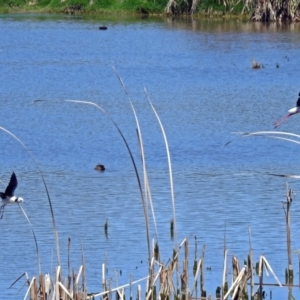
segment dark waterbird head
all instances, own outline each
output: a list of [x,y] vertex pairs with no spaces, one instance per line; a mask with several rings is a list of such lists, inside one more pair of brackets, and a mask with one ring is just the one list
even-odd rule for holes
[[93,168],[98,171],[104,171],[105,170],[105,166],[101,164],[99,164],[95,166],[97,167]]

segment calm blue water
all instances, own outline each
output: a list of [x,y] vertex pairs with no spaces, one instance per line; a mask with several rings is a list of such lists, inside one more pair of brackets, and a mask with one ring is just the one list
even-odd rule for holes
[[[300,88],[300,25],[266,25],[229,21],[192,21],[165,19],[112,19],[69,18],[62,16],[16,15],[0,15],[0,84],[1,126],[16,135],[30,150],[44,174],[52,202],[59,235],[63,277],[67,276],[68,238],[71,238],[71,263],[76,273],[80,268],[83,249],[87,275],[87,287],[89,292],[101,291],[102,263],[106,261],[111,287],[147,276],[147,249],[145,223],[137,181],[132,164],[124,143],[109,117],[93,106],[63,102],[58,99],[77,99],[95,102],[103,108],[121,129],[133,153],[141,178],[142,170],[134,116],[127,97],[113,70],[114,65],[125,84],[127,92],[137,112],[142,132],[149,180],[153,201],[162,261],[166,263],[172,255],[174,244],[170,237],[170,224],[172,209],[167,158],[161,130],[144,92],[145,87],[164,125],[170,149],[174,183],[178,244],[187,237],[189,241],[190,270],[195,256],[199,258],[205,244],[205,265],[213,270],[205,272],[205,286],[208,294],[215,296],[215,288],[222,283],[223,250],[225,225],[228,255],[229,281],[231,277],[231,256],[237,256],[242,267],[249,250],[249,226],[255,262],[264,254],[282,283],[287,260],[285,219],[281,201],[285,201],[286,183],[297,193],[299,186],[299,180],[273,176],[268,174],[300,174],[299,145],[278,140],[261,137],[244,138],[232,133],[273,130],[273,123],[295,105]],[[23,205],[36,234],[43,273],[54,273],[57,263],[54,237],[50,211],[46,193],[35,163],[21,145],[7,133],[1,131],[1,178],[5,186],[14,170],[20,181],[16,193],[24,198],[28,205]],[[6,207],[0,226],[0,299],[23,299],[26,291],[22,279],[10,289],[7,288],[25,271],[30,278],[38,275],[36,250],[30,226],[17,206]],[[291,208],[291,227],[295,285],[299,282],[298,257],[300,226],[300,206],[296,195]],[[295,116],[282,125],[281,130],[300,134],[299,116]],[[268,298],[272,289],[272,299],[288,299],[288,290],[266,286]],[[264,64],[265,69],[255,70],[251,69],[251,57]],[[98,162],[106,165],[106,171],[100,174],[93,169]],[[150,216],[151,243],[155,236],[153,221]],[[300,289],[294,288],[292,292],[296,299],[300,298]],[[109,225],[107,239],[103,228],[106,218]],[[108,26],[108,31],[99,31],[98,27],[103,24]],[[54,100],[45,102],[32,102],[36,99]],[[266,282],[275,283],[275,279],[265,277]],[[195,254],[195,235],[197,239],[197,253]],[[184,256],[183,248],[180,253],[181,263]],[[190,290],[194,281],[190,277]]]

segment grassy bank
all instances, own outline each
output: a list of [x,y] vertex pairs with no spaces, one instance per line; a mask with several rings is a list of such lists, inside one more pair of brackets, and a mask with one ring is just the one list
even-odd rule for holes
[[0,13],[13,13],[24,12],[47,13],[82,14],[96,15],[105,14],[105,15],[114,14],[141,15],[158,15],[187,16],[192,15],[195,17],[209,16],[214,18],[237,17],[246,17],[254,21],[269,22],[285,21],[287,22],[300,21],[300,0],[272,0],[268,1],[254,0],[0,0]]
[[53,13],[86,14],[113,14],[118,12],[131,14],[145,12],[158,13],[162,13],[166,4],[166,0],[149,0],[145,1],[139,0],[64,0],[0,0],[0,12],[3,13],[28,12]]
[[[48,13],[88,14],[115,14],[119,13],[124,14],[149,14],[154,15],[177,14],[190,14],[193,3],[185,0],[174,1],[166,0],[0,0],[0,13],[14,13],[25,12]],[[195,15],[209,15],[222,16],[230,14],[237,15],[241,13],[243,8],[243,3],[238,1],[229,6],[218,0],[205,0],[201,1],[197,1],[196,7],[192,10]]]

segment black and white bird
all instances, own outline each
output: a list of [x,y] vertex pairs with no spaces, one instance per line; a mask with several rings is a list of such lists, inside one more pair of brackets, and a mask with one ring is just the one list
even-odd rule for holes
[[3,217],[4,209],[7,204],[21,203],[24,202],[23,198],[15,196],[14,197],[14,193],[18,185],[18,183],[17,178],[14,172],[13,172],[11,176],[10,181],[4,192],[0,192],[0,196],[2,201],[1,204],[2,204],[0,208],[0,219],[4,218]]
[[300,94],[299,92],[298,99],[296,105],[296,107],[294,107],[289,110],[288,109],[288,114],[279,120],[274,123],[274,128],[277,128],[279,126],[290,117],[295,114],[296,114],[300,112]]

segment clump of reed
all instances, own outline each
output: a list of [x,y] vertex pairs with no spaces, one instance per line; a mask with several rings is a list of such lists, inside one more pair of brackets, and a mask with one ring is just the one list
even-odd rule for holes
[[[82,263],[79,268],[77,273],[68,271],[68,277],[63,278],[61,266],[56,267],[54,278],[53,279],[49,273],[29,278],[26,272],[12,284],[14,284],[24,276],[28,287],[24,298],[33,300],[38,299],[46,300],[51,299],[75,300],[100,299],[112,299],[114,296],[117,299],[125,299],[126,295],[130,294],[130,299],[132,299],[132,291],[135,287],[137,300],[176,299],[196,299],[201,300],[210,299],[249,299],[249,292],[252,300],[255,295],[259,299],[263,299],[264,291],[264,273],[268,276],[270,272],[277,282],[273,284],[268,284],[268,286],[283,286],[280,282],[277,277],[265,256],[261,255],[257,267],[258,282],[254,283],[255,275],[253,267],[252,254],[251,246],[248,256],[248,260],[241,269],[238,257],[232,256],[232,284],[228,287],[228,278],[227,253],[228,249],[226,249],[224,259],[224,274],[222,286],[216,286],[215,298],[211,294],[207,295],[204,285],[204,274],[205,270],[204,263],[204,256],[205,246],[203,246],[201,257],[194,260],[192,282],[192,288],[189,288],[189,259],[189,240],[186,238],[179,244],[178,251],[173,250],[173,255],[171,260],[165,264],[155,259],[155,249],[153,248],[153,255],[151,259],[150,266],[153,272],[147,276],[120,286],[111,286],[110,280],[106,278],[106,264],[102,263],[102,287],[99,286],[99,292],[93,293],[88,293],[86,286],[85,267],[83,255],[82,256]],[[141,282],[144,282],[145,292],[142,293]],[[258,286],[257,290],[253,289],[255,285]],[[180,279],[180,283],[177,282],[178,275]]]

